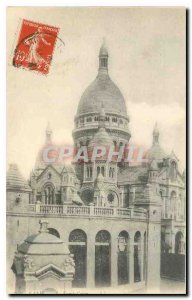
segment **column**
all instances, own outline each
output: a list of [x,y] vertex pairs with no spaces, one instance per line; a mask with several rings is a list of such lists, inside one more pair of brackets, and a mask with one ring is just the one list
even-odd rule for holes
[[43,191],[42,195],[42,199],[41,200],[42,204],[48,204],[44,202],[46,202],[45,199],[45,193]]
[[87,288],[94,288],[95,286],[95,236],[93,233],[92,235],[90,234],[87,238]]
[[171,253],[175,253],[175,234],[172,228],[171,233]]
[[117,236],[112,236],[111,243],[111,286],[114,287],[118,285],[118,240]]
[[134,242],[133,238],[129,238],[129,283],[132,284],[134,283]]
[[141,275],[140,273],[141,277],[141,281],[145,280],[144,279],[144,273],[143,275],[144,269],[144,237],[142,233],[141,237],[140,246],[140,261]]
[[65,194],[64,187],[61,187],[61,200],[62,206],[64,204],[65,200]]

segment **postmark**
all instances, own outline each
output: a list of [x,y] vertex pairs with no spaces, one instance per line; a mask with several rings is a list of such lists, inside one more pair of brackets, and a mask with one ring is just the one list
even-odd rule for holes
[[21,28],[15,49],[12,61],[12,64],[14,67],[26,69],[39,72],[40,73],[46,75],[49,73],[51,63],[53,56],[54,50],[58,36],[59,31],[59,27],[51,26],[23,19],[22,21]]

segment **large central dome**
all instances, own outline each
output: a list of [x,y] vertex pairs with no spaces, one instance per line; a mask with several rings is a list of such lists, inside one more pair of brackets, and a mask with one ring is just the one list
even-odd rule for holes
[[77,112],[77,115],[92,113],[99,113],[102,105],[106,113],[116,114],[122,116],[127,117],[127,111],[124,98],[118,87],[114,83],[110,78],[108,74],[108,52],[105,46],[103,45],[100,50],[99,59],[99,70],[98,74],[96,78],[88,87],[83,94],[80,100]]
[[96,78],[85,91],[82,96],[80,100],[77,113],[78,115],[82,114],[91,113],[99,113],[102,105],[107,113],[112,113],[125,116],[126,118],[127,114],[126,111],[126,107],[124,99],[119,89],[113,82],[110,78],[108,74],[100,74],[100,72]]
[[[75,126],[73,133],[74,144],[77,147],[84,145],[89,145],[97,139],[97,143],[106,143],[107,145],[113,143],[114,145],[127,144],[129,141],[131,135],[129,129],[129,119],[124,98],[120,90],[111,79],[108,74],[108,51],[104,44],[100,47],[99,60],[99,65],[98,74],[94,81],[87,87],[82,96],[79,103],[77,113],[74,120]],[[100,116],[101,110],[106,113],[103,121],[105,130],[100,130]]]

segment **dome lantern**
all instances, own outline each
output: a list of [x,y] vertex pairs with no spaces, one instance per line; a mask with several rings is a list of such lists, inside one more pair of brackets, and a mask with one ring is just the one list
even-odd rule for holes
[[99,56],[99,72],[101,71],[108,72],[108,51],[105,44],[105,41],[103,41],[103,43],[100,49]]
[[159,131],[157,126],[157,122],[156,121],[153,131],[153,145],[160,143],[159,142]]

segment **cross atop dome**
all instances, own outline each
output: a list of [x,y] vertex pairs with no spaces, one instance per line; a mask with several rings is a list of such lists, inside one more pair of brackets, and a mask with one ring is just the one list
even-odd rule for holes
[[50,122],[48,122],[46,130],[46,144],[51,144],[52,142],[52,131],[50,126]]

